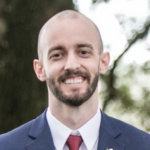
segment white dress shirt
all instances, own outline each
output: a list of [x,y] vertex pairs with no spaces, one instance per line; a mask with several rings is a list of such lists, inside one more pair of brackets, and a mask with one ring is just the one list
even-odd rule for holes
[[85,124],[77,130],[73,130],[69,128],[63,124],[52,115],[50,110],[48,107],[47,111],[46,116],[51,132],[52,135],[55,148],[55,150],[69,150],[68,145],[67,147],[66,142],[70,134],[73,135],[78,135],[82,137],[83,141],[79,149],[80,150],[97,150],[98,145],[99,133],[101,118],[101,114],[99,109],[98,109],[96,114]]

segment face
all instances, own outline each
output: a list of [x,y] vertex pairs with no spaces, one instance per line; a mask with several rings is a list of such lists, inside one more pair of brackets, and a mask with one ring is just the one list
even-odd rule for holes
[[71,106],[79,106],[91,98],[91,97],[95,92],[97,86],[100,70],[100,58],[99,41],[96,39],[99,39],[98,34],[92,23],[86,20],[78,19],[68,19],[60,21],[54,21],[46,27],[45,38],[45,48],[43,52],[43,65],[47,83],[48,91],[55,96],[59,101]]

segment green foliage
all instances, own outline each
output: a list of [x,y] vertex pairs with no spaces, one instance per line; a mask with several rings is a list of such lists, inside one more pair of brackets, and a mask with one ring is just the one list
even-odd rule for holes
[[[150,25],[149,14],[140,20],[138,18],[134,17],[125,16],[125,15],[118,12],[115,16],[120,24],[120,25],[123,30],[126,37],[126,43],[127,43],[125,48],[118,56],[114,61],[106,75],[100,77],[102,78],[101,83],[104,88],[102,88],[100,95],[102,102],[102,107],[103,111],[108,112],[111,110],[116,113],[125,115],[126,114],[130,115],[134,114],[139,122],[141,122],[142,126],[146,131],[150,131],[150,112],[149,114],[150,109],[149,100],[150,102],[150,97],[149,93],[150,89],[149,75],[150,71],[150,61],[145,62],[144,64],[138,65],[134,63],[128,64],[127,66],[123,65],[122,61],[125,56],[126,58],[126,53],[130,51],[133,45],[140,41],[141,42],[145,40],[145,46],[147,43],[147,48],[143,49],[143,51],[149,51],[149,42],[146,43],[147,38],[148,39],[150,31]],[[136,57],[136,51],[134,57],[132,58]],[[141,57],[143,60],[143,56],[141,56]],[[135,125],[138,127],[138,125],[134,124]],[[137,48],[137,52],[138,54],[138,50]],[[108,46],[111,47],[111,45]]]
[[[139,122],[141,122],[142,126],[144,127],[146,131],[150,131],[150,86],[149,77],[148,75],[150,72],[149,60],[142,65],[138,65],[135,63],[128,65],[124,66],[120,65],[117,66],[113,76],[114,82],[110,89],[111,84],[108,82],[112,82],[110,75],[110,69],[106,76],[102,76],[102,80],[105,87],[107,88],[102,91],[103,95],[103,110],[107,112],[108,112],[109,109],[113,109],[112,112],[118,113],[123,115],[124,114],[129,114],[127,115],[135,114],[135,117],[137,117]],[[124,71],[122,72],[121,73],[122,68],[122,66]]]

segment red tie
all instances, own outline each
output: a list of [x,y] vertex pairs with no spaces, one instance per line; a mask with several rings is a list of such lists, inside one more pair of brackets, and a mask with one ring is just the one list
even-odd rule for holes
[[79,150],[79,148],[82,142],[82,138],[80,136],[76,136],[70,135],[69,138],[68,138],[66,143],[69,148],[69,150]]

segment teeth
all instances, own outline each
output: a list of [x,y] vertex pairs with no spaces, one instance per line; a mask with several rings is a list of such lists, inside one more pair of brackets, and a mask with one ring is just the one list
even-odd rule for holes
[[75,84],[83,82],[83,79],[79,78],[77,79],[66,79],[64,82],[64,83],[69,84]]

